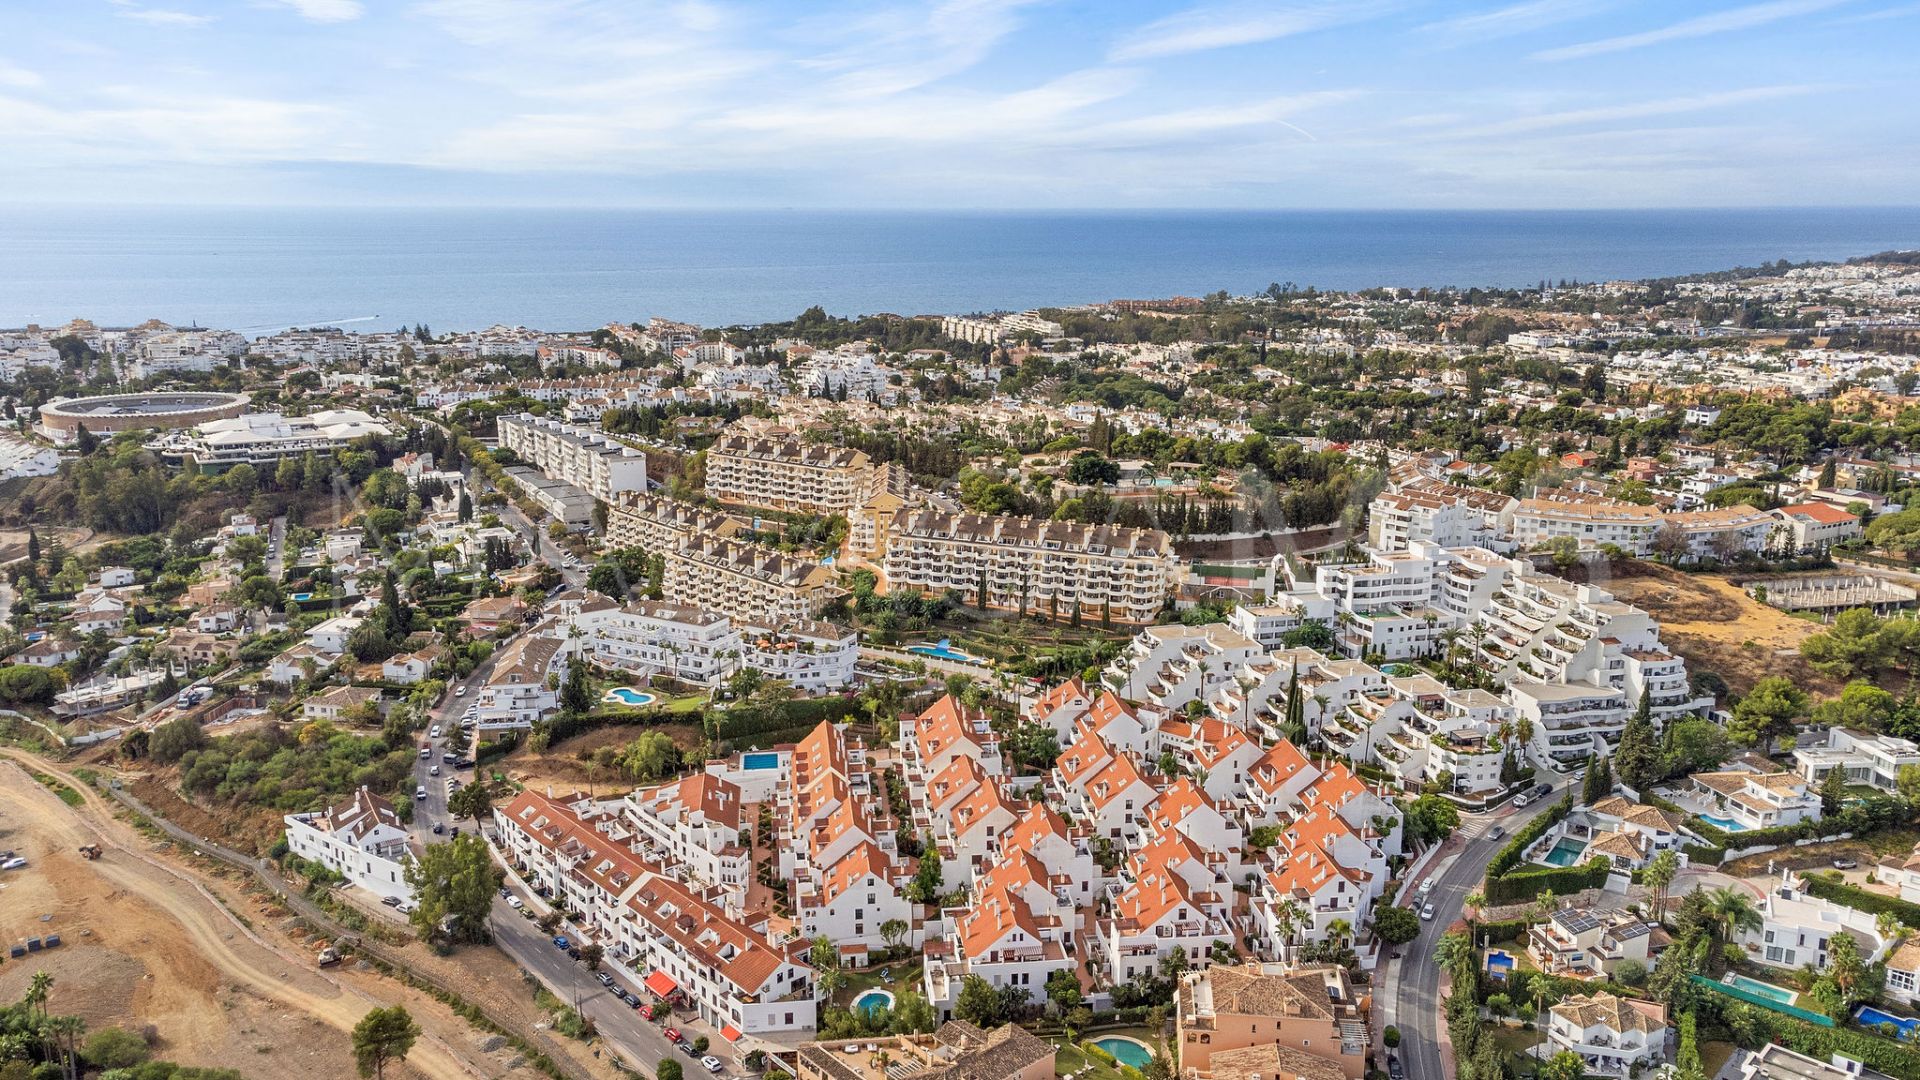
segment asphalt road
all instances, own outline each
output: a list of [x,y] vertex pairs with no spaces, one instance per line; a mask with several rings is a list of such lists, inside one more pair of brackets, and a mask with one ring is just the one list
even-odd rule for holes
[[1554,795],[1518,810],[1494,811],[1493,822],[1505,830],[1505,836],[1495,841],[1483,834],[1472,838],[1438,876],[1427,875],[1435,884],[1427,899],[1437,909],[1434,920],[1423,922],[1420,935],[1401,949],[1394,1016],[1403,1038],[1398,1053],[1409,1080],[1445,1080],[1439,1038],[1441,1024],[1440,971],[1432,953],[1447,927],[1460,918],[1466,896],[1480,887],[1488,863],[1521,826],[1547,811],[1564,791],[1564,782]]

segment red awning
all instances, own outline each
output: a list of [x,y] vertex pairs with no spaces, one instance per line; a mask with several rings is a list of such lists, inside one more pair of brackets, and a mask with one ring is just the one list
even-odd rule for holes
[[736,1042],[743,1036],[743,1032],[729,1023],[720,1030],[722,1035],[728,1042]]
[[644,986],[651,992],[660,997],[665,997],[671,994],[677,987],[677,982],[663,971],[656,969],[644,979]]

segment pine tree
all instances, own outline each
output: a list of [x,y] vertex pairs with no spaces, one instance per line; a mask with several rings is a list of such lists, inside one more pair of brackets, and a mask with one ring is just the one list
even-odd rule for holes
[[75,445],[78,452],[81,456],[90,456],[98,447],[100,441],[82,424],[76,425],[75,438]]
[[1613,792],[1614,784],[1609,758],[1603,756],[1595,758],[1591,756],[1584,782],[1582,803],[1591,806],[1607,798]]
[[1617,751],[1619,777],[1622,782],[1644,797],[1653,785],[1661,778],[1662,768],[1651,717],[1651,692],[1643,690],[1635,714],[1625,726]]
[[463,490],[458,503],[458,520],[462,523],[470,522],[472,518],[473,506],[470,496]]
[[27,556],[30,564],[38,564],[42,554],[40,542],[35,529],[30,527],[27,546]]

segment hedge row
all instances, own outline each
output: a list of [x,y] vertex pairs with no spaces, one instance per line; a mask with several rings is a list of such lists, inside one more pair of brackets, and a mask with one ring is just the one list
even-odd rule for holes
[[1485,895],[1490,904],[1505,904],[1534,899],[1547,890],[1551,890],[1557,895],[1566,896],[1588,888],[1603,888],[1611,870],[1611,861],[1603,857],[1596,857],[1579,866],[1521,871],[1486,880]]
[[770,706],[738,706],[718,713],[716,736],[721,739],[734,740],[778,730],[815,726],[824,721],[842,721],[857,715],[856,701],[852,698],[833,696],[818,698],[797,699]]
[[1566,817],[1573,805],[1573,796],[1570,792],[1550,811],[1521,828],[1493,858],[1487,867],[1486,876],[1488,883],[1511,870],[1518,864],[1526,848],[1542,837],[1555,824]]
[[1891,1040],[1842,1027],[1826,1028],[1780,1013],[1713,995],[1702,995],[1701,1008],[1718,1012],[1720,1020],[1735,1034],[1738,1045],[1748,1046],[1771,1041],[1821,1061],[1829,1061],[1836,1052],[1857,1060],[1867,1067],[1904,1080],[1920,1080],[1920,1056],[1907,1047]]
[[1807,892],[1826,900],[1872,914],[1889,914],[1910,928],[1920,929],[1920,905],[1893,897],[1871,892],[1832,877],[1821,875],[1804,875],[1802,881]]

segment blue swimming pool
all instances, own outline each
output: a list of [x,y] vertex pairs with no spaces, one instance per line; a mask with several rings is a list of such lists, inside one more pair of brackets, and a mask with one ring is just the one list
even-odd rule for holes
[[978,663],[978,659],[969,654],[951,647],[949,639],[942,639],[937,645],[929,646],[925,645],[911,646],[906,650],[914,654],[963,663]]
[[775,753],[763,753],[747,753],[742,755],[741,763],[743,770],[754,771],[773,769],[779,767],[779,755]]
[[604,700],[635,707],[642,706],[652,703],[655,699],[654,695],[642,692],[630,687],[617,687],[608,689],[604,696]]
[[1509,975],[1515,966],[1515,961],[1512,955],[1502,950],[1490,950],[1486,962],[1489,975],[1495,978],[1504,979]]
[[1794,1005],[1798,996],[1797,992],[1739,974],[1729,974],[1722,979],[1725,984],[1784,1005]]
[[1092,1044],[1110,1053],[1120,1064],[1140,1068],[1150,1063],[1153,1056],[1151,1049],[1140,1041],[1126,1037],[1113,1036],[1096,1040]]
[[1885,1012],[1877,1008],[1863,1005],[1855,1013],[1855,1021],[1864,1027],[1877,1027],[1881,1025],[1891,1025],[1898,1029],[1900,1037],[1904,1039],[1920,1038],[1920,1019],[1896,1016]]
[[853,1004],[854,1010],[869,1018],[892,1008],[894,1004],[894,995],[889,991],[877,988],[866,991],[854,999]]
[[1582,841],[1561,838],[1552,849],[1543,856],[1544,862],[1557,867],[1565,867],[1575,865],[1586,846]]
[[1725,818],[1702,814],[1702,820],[1726,832],[1736,832],[1747,831],[1747,826],[1731,818]]
[[304,602],[311,599],[313,595],[311,592],[297,592],[290,595],[289,599],[295,602]]

